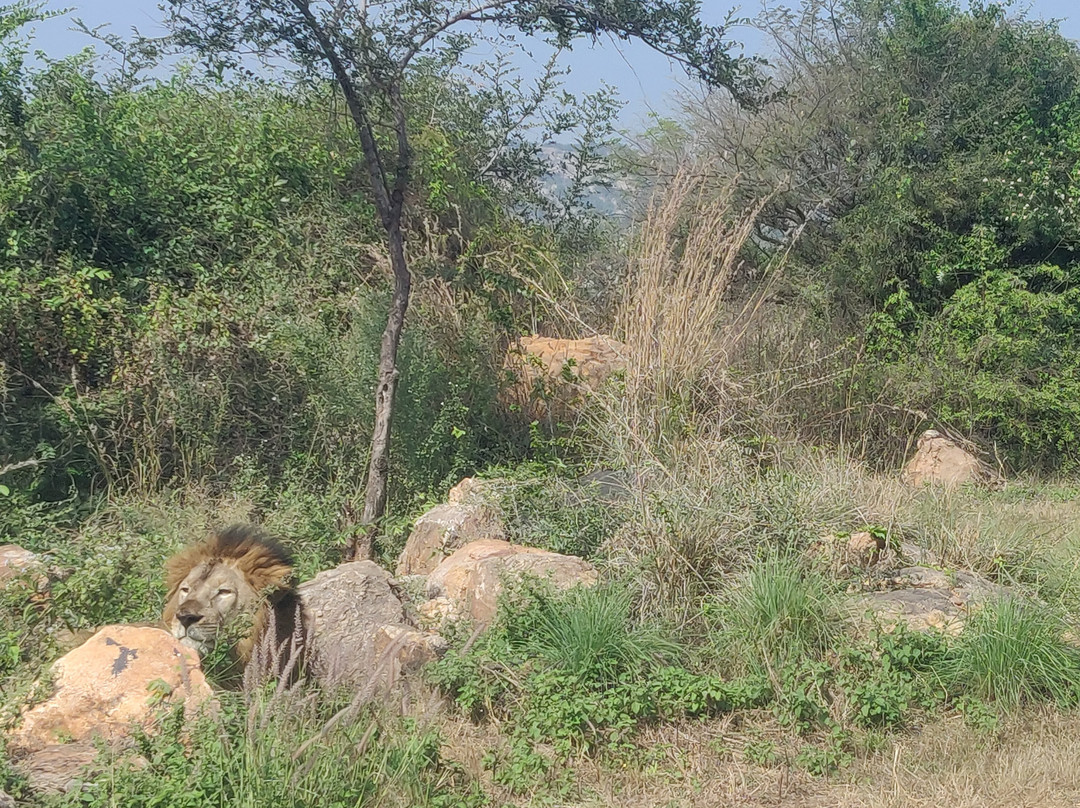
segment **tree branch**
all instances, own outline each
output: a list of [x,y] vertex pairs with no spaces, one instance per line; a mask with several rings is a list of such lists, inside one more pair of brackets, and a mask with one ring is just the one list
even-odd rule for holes
[[[292,4],[300,11],[309,29],[315,37],[341,88],[351,115],[357,128],[367,167],[371,178],[372,190],[376,205],[385,226],[389,227],[395,212],[385,171],[364,102],[360,98],[353,81],[329,37],[312,12],[308,0],[291,0]],[[397,211],[400,216],[400,206]]]
[[33,458],[12,463],[0,467],[0,476],[2,476],[20,469],[30,467],[35,467],[41,464],[41,460]]
[[421,35],[422,27],[419,23],[409,31],[406,39],[414,42],[396,64],[398,71],[403,71],[412,59],[429,43],[453,26],[468,20],[474,20],[479,15],[513,4],[516,0],[490,0],[453,15],[449,15]]

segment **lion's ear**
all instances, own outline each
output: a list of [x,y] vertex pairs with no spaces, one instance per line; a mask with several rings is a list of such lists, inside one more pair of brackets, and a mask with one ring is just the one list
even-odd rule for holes
[[165,576],[167,593],[171,597],[183,581],[199,562],[202,548],[197,546],[184,550],[168,559],[165,564]]

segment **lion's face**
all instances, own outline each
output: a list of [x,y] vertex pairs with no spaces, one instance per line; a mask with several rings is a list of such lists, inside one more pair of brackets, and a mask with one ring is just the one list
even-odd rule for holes
[[241,630],[251,627],[239,625],[247,619],[249,623],[260,602],[260,596],[233,560],[213,559],[196,565],[180,583],[176,591],[176,609],[169,622],[169,630],[183,644],[204,654],[226,630],[237,628]]

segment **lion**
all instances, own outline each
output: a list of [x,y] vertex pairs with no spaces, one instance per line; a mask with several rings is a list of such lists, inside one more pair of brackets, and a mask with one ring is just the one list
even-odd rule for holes
[[[207,539],[178,553],[166,562],[167,601],[162,620],[174,637],[203,656],[225,643],[228,658],[237,668],[246,669],[256,652],[264,664],[278,668],[275,673],[282,674],[286,666],[294,671],[303,640],[302,619],[299,598],[292,584],[293,562],[289,552],[252,525],[234,525],[215,532]],[[267,633],[272,626],[275,632],[272,638]]]

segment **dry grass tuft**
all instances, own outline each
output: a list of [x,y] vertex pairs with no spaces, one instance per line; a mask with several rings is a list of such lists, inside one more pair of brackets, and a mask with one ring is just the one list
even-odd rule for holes
[[731,383],[727,373],[727,357],[744,334],[760,298],[751,299],[735,326],[723,327],[733,281],[741,263],[741,253],[751,236],[758,209],[735,211],[732,186],[709,195],[700,181],[685,168],[658,194],[642,224],[633,252],[623,296],[617,309],[615,332],[627,345],[626,395],[618,399],[625,407],[613,412],[622,416],[636,445],[661,448],[682,433],[685,419],[694,411],[711,409],[703,403],[721,404]]
[[602,762],[585,761],[578,767],[582,796],[571,804],[587,808],[616,805],[638,808],[657,805],[697,808],[732,805],[795,808],[976,808],[1065,808],[1080,805],[1080,770],[1074,765],[1080,750],[1080,717],[1046,711],[1019,715],[992,737],[977,734],[957,718],[946,718],[924,726],[918,733],[888,737],[876,752],[859,754],[853,766],[832,779],[816,779],[786,763],[794,751],[783,746],[784,733],[770,733],[768,726],[753,728],[758,738],[776,738],[779,763],[768,768],[746,762],[740,751],[748,728],[733,726],[731,718],[704,724],[671,725],[657,728],[641,741],[655,761],[643,767],[615,767]]

